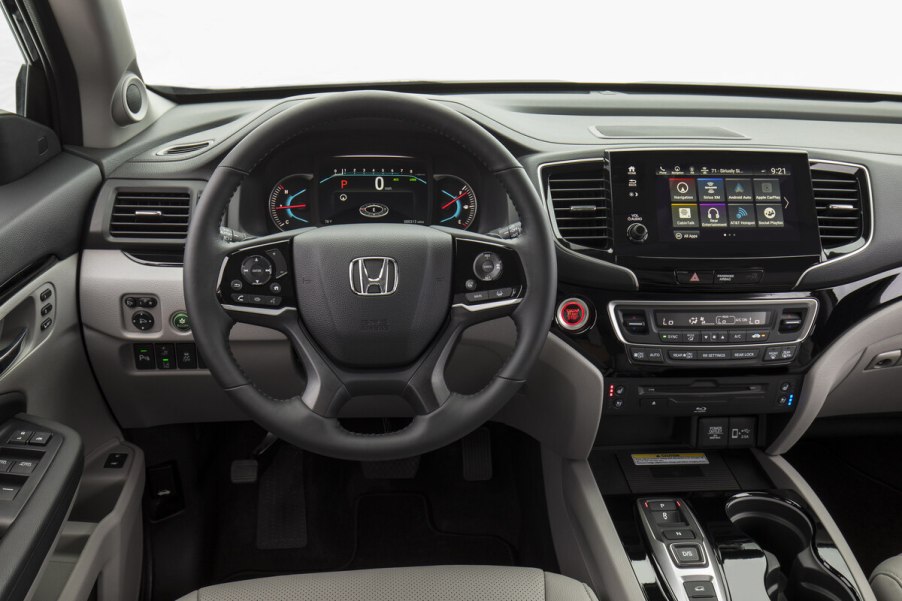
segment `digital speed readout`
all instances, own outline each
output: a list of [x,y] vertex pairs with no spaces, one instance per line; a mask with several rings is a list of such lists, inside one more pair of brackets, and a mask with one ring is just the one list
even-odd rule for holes
[[706,312],[656,312],[657,326],[664,328],[695,328],[716,327],[720,328],[729,327],[760,327],[768,325],[770,320],[770,311],[743,311],[730,313]]

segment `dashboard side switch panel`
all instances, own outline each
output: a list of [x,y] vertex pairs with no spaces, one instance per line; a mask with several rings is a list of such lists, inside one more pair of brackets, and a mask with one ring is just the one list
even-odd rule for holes
[[128,458],[128,453],[110,453],[107,457],[104,463],[104,468],[111,469],[120,469],[124,467]]

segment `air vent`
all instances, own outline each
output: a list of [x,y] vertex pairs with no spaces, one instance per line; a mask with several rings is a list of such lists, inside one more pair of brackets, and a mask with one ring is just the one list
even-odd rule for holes
[[813,162],[811,166],[811,174],[822,247],[836,254],[846,250],[850,251],[862,243],[867,233],[865,229],[866,180],[863,173],[863,169],[857,166]]
[[126,238],[183,239],[187,236],[191,194],[187,191],[129,191],[119,190],[116,196],[110,224],[110,233],[111,237]]
[[548,176],[546,187],[547,196],[560,237],[573,245],[602,250],[610,248],[611,234],[609,226],[610,204],[610,189],[603,166],[600,161],[591,167],[582,166],[557,169]]
[[212,144],[212,141],[206,140],[208,141],[189,142],[170,146],[158,152],[157,155],[164,156],[174,156],[188,154],[198,152],[204,150]]

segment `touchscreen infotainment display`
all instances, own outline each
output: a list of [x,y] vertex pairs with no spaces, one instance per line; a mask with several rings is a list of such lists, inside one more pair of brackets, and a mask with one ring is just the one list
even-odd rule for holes
[[[795,152],[711,151],[613,151],[609,153],[614,214],[614,241],[617,254],[656,257],[762,257],[818,255],[820,247],[807,155]],[[641,224],[640,236],[631,224]]]

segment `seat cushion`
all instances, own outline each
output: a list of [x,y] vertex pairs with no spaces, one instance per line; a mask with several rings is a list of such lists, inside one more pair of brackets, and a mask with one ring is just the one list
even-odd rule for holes
[[597,601],[591,590],[585,585],[572,579],[536,569],[488,566],[436,566],[429,567],[381,569],[271,577],[210,586],[183,597],[181,601],[527,601]]
[[875,568],[869,580],[873,591],[878,601],[902,601],[902,555],[890,558],[884,561]]

